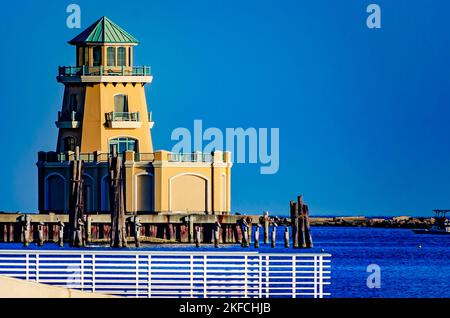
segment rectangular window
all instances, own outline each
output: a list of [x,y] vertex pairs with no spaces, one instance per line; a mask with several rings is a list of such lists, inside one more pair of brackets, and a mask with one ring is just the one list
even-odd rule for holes
[[132,66],[132,47],[129,47],[128,50],[128,66]]
[[83,64],[83,60],[84,56],[83,47],[78,47],[77,53],[77,57],[78,65],[76,66],[82,66]]
[[100,66],[102,63],[102,54],[101,47],[100,47],[96,46],[98,47],[93,47],[93,66]]
[[126,66],[126,48],[124,47],[119,47],[118,50],[118,66]]
[[69,98],[69,109],[71,112],[74,111],[78,111],[78,99],[76,94],[71,94]]
[[107,50],[107,66],[115,66],[116,64],[116,48],[112,47],[108,47]]
[[128,96],[126,95],[121,94],[119,95],[115,95],[114,98],[114,111],[117,113],[127,113],[128,111]]
[[84,55],[83,65],[85,65],[89,66],[90,61],[89,56],[89,48],[87,47],[83,47]]

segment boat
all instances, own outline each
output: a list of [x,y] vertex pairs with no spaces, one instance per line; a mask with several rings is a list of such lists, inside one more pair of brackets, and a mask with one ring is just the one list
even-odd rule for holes
[[434,220],[434,224],[428,229],[413,229],[413,232],[417,234],[450,234],[450,220],[446,217],[447,213],[450,213],[450,210],[432,210],[435,214]]

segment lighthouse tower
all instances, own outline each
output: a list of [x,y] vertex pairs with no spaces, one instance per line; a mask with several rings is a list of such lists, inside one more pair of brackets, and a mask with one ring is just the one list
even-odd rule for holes
[[76,65],[59,67],[57,81],[64,85],[64,95],[61,109],[58,113],[56,124],[58,132],[56,150],[48,152],[39,152],[37,165],[38,169],[39,211],[43,213],[68,213],[70,189],[74,182],[70,172],[70,161],[82,159],[84,169],[82,180],[85,213],[110,213],[108,161],[114,148],[123,159],[123,178],[126,213],[155,214],[179,213],[200,214],[229,214],[231,207],[230,199],[231,179],[231,153],[217,151],[208,154],[198,153],[171,153],[167,151],[154,151],[151,136],[151,130],[154,124],[147,105],[144,87],[153,81],[149,66],[134,66],[133,56],[138,40],[107,18],[102,17],[68,43],[75,47]]
[[98,151],[105,153],[109,152],[111,147],[116,146],[119,153],[128,150],[145,153],[152,153],[153,149],[150,131],[153,125],[147,108],[144,85],[152,81],[149,67],[142,66],[138,67],[133,66],[133,50],[139,44],[137,40],[106,17],[102,17],[83,32],[69,42],[76,49],[76,67],[60,67],[59,71],[58,82],[64,84],[65,88],[63,103],[56,124],[59,129],[58,141],[56,149],[57,153],[74,151],[78,145],[81,153],[91,153]]

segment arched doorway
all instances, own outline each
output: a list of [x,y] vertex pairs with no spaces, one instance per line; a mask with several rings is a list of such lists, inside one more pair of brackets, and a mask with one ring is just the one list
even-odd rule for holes
[[154,182],[153,175],[149,173],[145,173],[136,175],[135,184],[135,204],[137,212],[152,212],[154,209],[153,203],[154,193]]
[[171,178],[170,180],[169,203],[169,208],[171,211],[184,212],[207,212],[208,210],[209,199],[208,182],[207,178],[200,175],[192,174],[182,174]]

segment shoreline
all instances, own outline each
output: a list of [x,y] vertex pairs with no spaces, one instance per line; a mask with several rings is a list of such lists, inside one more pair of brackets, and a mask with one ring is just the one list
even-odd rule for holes
[[391,228],[421,229],[426,229],[431,227],[434,222],[434,217],[415,217],[409,216],[387,217],[382,218],[380,217],[368,217],[360,216],[358,217],[310,217],[311,226],[316,226],[357,227]]

